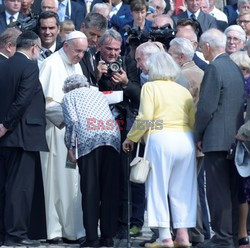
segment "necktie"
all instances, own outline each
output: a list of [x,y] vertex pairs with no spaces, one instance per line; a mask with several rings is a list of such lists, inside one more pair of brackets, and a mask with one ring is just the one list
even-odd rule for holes
[[196,16],[194,14],[190,14],[192,15],[190,16],[192,20],[196,21],[194,20],[196,20]]
[[9,25],[11,25],[14,21],[14,16],[10,16],[9,19]]
[[44,52],[44,53],[46,57],[46,58],[50,56],[52,53],[49,49]]

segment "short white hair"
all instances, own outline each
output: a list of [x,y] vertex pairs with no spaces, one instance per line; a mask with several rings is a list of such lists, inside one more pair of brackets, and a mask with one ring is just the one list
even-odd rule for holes
[[171,46],[175,46],[176,51],[174,51],[178,54],[183,54],[185,58],[186,62],[191,61],[193,61],[192,60],[194,56],[194,49],[192,44],[191,41],[185,38],[179,38],[178,37],[171,40],[170,45]]
[[150,81],[159,80],[168,80],[175,81],[178,76],[180,72],[180,68],[178,65],[168,53],[164,51],[160,51],[160,52],[153,53],[148,59],[146,63],[147,64],[149,79]]
[[99,11],[103,12],[102,11],[104,10],[105,14],[105,17],[109,15],[110,14],[110,10],[107,4],[105,3],[96,3],[93,7],[92,11],[90,12],[95,13],[100,13]]
[[218,29],[213,28],[206,31],[202,34],[200,38],[200,42],[207,43],[208,43],[213,50],[221,49],[225,49],[226,45],[226,39],[227,39],[225,34],[218,30]]
[[238,0],[237,5],[238,9],[239,9],[241,5],[246,3],[249,4],[250,4],[250,0]]
[[77,88],[84,87],[89,87],[89,83],[84,75],[77,74],[73,74],[65,79],[63,87],[63,92],[66,93],[71,92],[69,91],[73,90]]
[[136,48],[137,53],[140,49],[140,52],[142,52],[144,56],[148,56],[147,57],[154,53],[161,51],[160,47],[158,46],[154,43],[150,41],[143,43]]
[[[58,0],[54,0],[54,2],[55,6],[53,7],[58,8],[59,5]],[[42,0],[41,3],[41,7],[43,7],[43,5],[46,0]]]
[[241,26],[237,25],[231,25],[227,28],[226,28],[224,32],[226,36],[227,36],[230,31],[234,31],[238,33],[239,35],[239,39],[243,41],[244,42],[246,42],[246,34],[244,30],[243,30]]

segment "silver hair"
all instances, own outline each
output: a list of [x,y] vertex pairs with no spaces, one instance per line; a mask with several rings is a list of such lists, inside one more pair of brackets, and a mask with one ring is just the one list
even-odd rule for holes
[[64,83],[63,88],[64,93],[67,93],[77,88],[84,87],[89,87],[89,83],[84,75],[77,74],[73,74],[65,79]]
[[237,5],[239,10],[240,8],[241,5],[246,3],[250,4],[250,0],[238,0]]
[[149,78],[150,81],[159,80],[168,80],[175,81],[178,76],[180,72],[180,68],[178,65],[168,53],[164,51],[160,51],[160,52],[153,53],[148,59],[146,63],[147,65],[148,70]]
[[99,13],[98,10],[105,10],[105,15],[108,16],[110,12],[110,10],[107,4],[105,3],[96,3],[93,7],[93,8],[91,12],[95,13]]
[[[59,6],[58,0],[54,0],[55,6],[55,8],[58,8]],[[41,7],[42,7],[45,1],[46,0],[42,0],[41,3]]]
[[247,51],[239,51],[232,53],[230,56],[231,59],[241,68],[248,68],[246,69],[250,70],[250,59],[248,55]]
[[218,30],[218,29],[213,28],[206,31],[202,34],[200,38],[200,42],[207,43],[208,43],[213,50],[221,49],[225,49],[226,45],[226,39],[227,39],[225,34]]
[[192,44],[191,41],[185,38],[178,38],[178,37],[171,40],[170,45],[171,46],[175,46],[176,52],[178,54],[183,54],[185,58],[186,63],[187,62],[192,60],[194,55],[194,49]]
[[[161,2],[162,9],[165,10],[166,6],[166,4],[165,0],[160,0]],[[149,2],[152,3],[154,1],[152,0]]]
[[120,34],[120,33],[115,30],[111,28],[111,29],[106,30],[102,36],[101,36],[99,40],[99,44],[102,45],[106,42],[106,39],[113,39],[120,42],[121,44],[122,42],[122,38]]
[[246,34],[244,30],[243,30],[241,26],[237,25],[231,25],[227,28],[226,28],[224,32],[226,36],[227,36],[227,35],[230,31],[234,31],[238,33],[239,35],[239,39],[243,41],[244,43],[246,40]]
[[144,43],[143,43],[136,48],[137,52],[139,50],[145,55],[143,56],[147,56],[147,57],[154,53],[159,52],[161,49],[154,43],[149,41]]

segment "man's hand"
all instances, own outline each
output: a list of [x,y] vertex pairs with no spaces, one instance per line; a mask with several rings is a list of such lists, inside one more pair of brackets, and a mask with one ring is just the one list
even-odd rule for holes
[[238,140],[241,141],[245,141],[248,139],[246,137],[239,133],[236,133],[238,134],[234,137]]
[[198,150],[202,152],[202,142],[200,141],[198,141],[196,145],[198,149]]
[[4,136],[8,130],[9,129],[7,129],[2,125],[4,124],[0,124],[0,138]]
[[74,163],[78,162],[77,161],[75,157],[75,149],[69,149],[68,151],[68,155],[70,162]]
[[97,80],[100,80],[103,74],[106,74],[108,72],[108,68],[105,62],[106,61],[100,60],[97,67]]
[[121,70],[118,74],[117,72],[112,74],[112,78],[111,78],[113,82],[113,84],[117,84],[123,86],[121,87],[126,87],[128,84],[128,78],[126,73],[121,67]]

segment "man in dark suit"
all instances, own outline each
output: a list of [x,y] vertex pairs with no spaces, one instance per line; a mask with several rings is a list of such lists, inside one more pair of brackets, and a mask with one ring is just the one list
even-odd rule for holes
[[133,19],[133,17],[131,13],[130,6],[122,2],[122,0],[112,0],[112,9],[110,13],[110,26],[120,29],[121,28],[123,23],[126,22],[131,22]]
[[40,55],[38,59],[39,62],[41,62],[48,57],[53,53],[61,48],[62,46],[61,42],[57,41],[57,39],[59,32],[59,22],[58,15],[52,11],[43,11],[39,16],[37,27],[38,29],[38,33],[41,40],[42,49],[42,53]]
[[12,56],[13,56],[16,51],[16,40],[17,38],[21,33],[22,32],[15,28],[7,28],[0,36],[0,63],[4,62],[5,61]]
[[202,151],[205,155],[204,162],[206,172],[207,184],[207,196],[211,219],[211,226],[215,234],[209,242],[203,246],[207,248],[213,247],[226,248],[231,248],[235,247],[234,241],[237,230],[237,223],[238,201],[237,195],[238,181],[238,173],[232,160],[226,159],[232,143],[234,143],[237,131],[243,122],[243,107],[244,79],[239,67],[233,62],[225,52],[226,37],[223,33],[216,29],[210,29],[201,36],[200,46],[205,57],[210,63],[206,68],[203,80],[201,84],[200,98],[197,107],[195,129],[195,136],[198,149]]
[[87,36],[88,42],[88,49],[85,53],[83,58],[80,62],[80,63],[83,73],[87,78],[89,83],[93,86],[97,86],[97,66],[95,56],[97,51],[96,47],[98,43],[99,38],[101,37],[106,30],[108,24],[106,18],[100,14],[96,13],[89,13],[86,17],[84,22],[81,27],[81,31]]
[[40,158],[39,151],[48,151],[45,134],[45,127],[46,123],[45,116],[45,101],[41,85],[39,79],[39,71],[36,62],[32,60],[37,58],[40,51],[41,42],[38,36],[34,32],[28,31],[17,37],[17,51],[14,56],[4,62],[0,68],[1,77],[0,82],[0,150],[0,244],[3,243],[8,246],[37,246],[41,243],[29,239],[28,235],[35,179],[36,166],[40,166]]
[[0,34],[7,29],[8,25],[12,24],[12,22],[15,22],[25,17],[21,12],[20,14],[21,4],[21,0],[11,1],[13,0],[4,0],[5,10],[5,11],[0,13]]
[[74,23],[76,30],[80,30],[81,25],[83,22],[86,15],[86,6],[84,5],[82,5],[74,1],[70,0],[58,0],[59,4],[58,14],[60,22],[64,21],[65,20],[72,20]]
[[201,0],[185,0],[187,6],[187,10],[184,12],[173,17],[174,22],[177,24],[178,20],[190,18],[190,19],[197,20],[200,25],[201,31],[202,33],[211,28],[217,28],[216,19],[210,15],[206,13],[205,13],[200,9],[201,7]]

